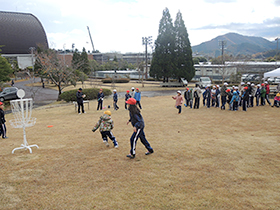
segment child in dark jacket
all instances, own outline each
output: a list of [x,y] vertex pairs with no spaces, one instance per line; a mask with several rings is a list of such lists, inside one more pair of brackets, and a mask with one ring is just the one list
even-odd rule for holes
[[129,92],[131,91],[127,90],[125,96],[125,108],[127,111],[127,105],[126,101],[130,98],[131,98],[131,96]]
[[136,100],[133,98],[131,98],[127,100],[128,108],[130,116],[130,118],[127,124],[131,123],[133,127],[133,131],[134,131],[130,139],[131,148],[130,153],[130,154],[126,156],[131,159],[135,158],[136,143],[138,139],[139,137],[141,141],[141,142],[146,148],[148,151],[144,154],[147,155],[152,154],[154,151],[152,147],[150,145],[145,136],[144,129],[144,121],[142,116],[140,113],[140,111],[136,105]]
[[248,104],[249,100],[249,93],[247,85],[245,88],[244,86],[244,91],[242,96],[243,102],[243,111],[247,111]]
[[1,137],[1,134],[3,139],[7,139],[8,137],[6,135],[6,126],[5,124],[6,120],[5,119],[4,106],[3,102],[0,102],[0,135]]
[[114,93],[113,97],[113,101],[114,109],[117,110],[119,109],[118,104],[117,106],[118,97],[116,89],[114,89],[113,92]]

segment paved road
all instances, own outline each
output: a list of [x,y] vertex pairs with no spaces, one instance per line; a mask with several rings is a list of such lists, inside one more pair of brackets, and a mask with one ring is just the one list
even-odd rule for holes
[[[23,89],[25,92],[25,97],[23,98],[32,98],[32,95],[34,95],[34,103],[37,104],[47,104],[57,100],[58,96],[58,91],[56,90],[46,88],[31,86],[25,86],[28,84],[32,84],[32,80],[26,80],[28,81],[16,82],[14,86],[18,88],[19,89]],[[35,82],[40,82],[40,79],[36,77]]]
[[[32,84],[32,80],[26,80],[28,81],[16,82],[14,86],[25,91],[25,98],[32,98],[32,94],[34,94],[35,95],[34,100],[34,105],[36,106],[45,105],[57,100],[58,96],[58,91],[56,90],[46,88],[31,86],[25,86],[28,84]],[[150,97],[161,96],[172,95],[176,95],[176,90],[163,90],[161,91],[142,91],[141,94],[142,97]],[[125,94],[125,92],[119,92],[119,97],[123,98]],[[34,82],[40,82],[40,78],[36,78]],[[184,91],[184,88],[178,88],[178,90]]]

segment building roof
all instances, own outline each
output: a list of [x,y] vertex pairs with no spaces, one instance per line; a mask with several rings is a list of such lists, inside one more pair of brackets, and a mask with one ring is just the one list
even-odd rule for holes
[[0,45],[5,45],[0,48],[2,50],[1,54],[30,54],[30,47],[37,47],[38,44],[45,45],[43,46],[48,47],[48,43],[47,39],[46,34],[42,25],[38,19],[34,15],[27,13],[10,12],[6,12],[0,11]]

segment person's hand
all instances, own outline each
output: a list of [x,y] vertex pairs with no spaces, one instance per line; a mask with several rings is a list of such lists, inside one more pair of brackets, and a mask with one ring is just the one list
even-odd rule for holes
[[129,121],[127,121],[127,126],[129,123]]
[[136,127],[133,127],[133,130],[136,134],[137,128]]

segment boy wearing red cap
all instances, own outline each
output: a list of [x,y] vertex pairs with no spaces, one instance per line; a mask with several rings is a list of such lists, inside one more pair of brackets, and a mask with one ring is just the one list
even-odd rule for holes
[[140,103],[141,97],[141,91],[140,93],[139,88],[136,88],[136,91],[134,95],[134,99],[136,100],[136,105],[138,105],[141,110],[142,108]]
[[131,91],[127,90],[125,96],[125,108],[127,111],[127,105],[126,101],[130,98],[131,98],[130,92]]
[[247,108],[249,100],[249,93],[248,88],[246,85],[244,88],[243,96],[242,94],[243,104],[243,111],[247,111]]
[[131,159],[135,158],[136,143],[137,143],[138,138],[140,138],[141,142],[146,148],[148,151],[144,154],[147,155],[152,154],[154,151],[152,147],[150,145],[145,136],[144,130],[145,124],[144,126],[144,121],[142,116],[140,113],[140,111],[136,105],[136,100],[133,98],[131,98],[126,101],[127,105],[128,103],[128,108],[130,116],[130,119],[128,120],[127,125],[130,123],[131,123],[133,127],[133,131],[134,131],[130,139],[130,143],[131,147],[130,154],[126,156]]
[[2,138],[4,139],[8,138],[6,135],[6,127],[5,123],[6,121],[5,119],[4,106],[3,102],[0,102],[0,137],[2,134]]

